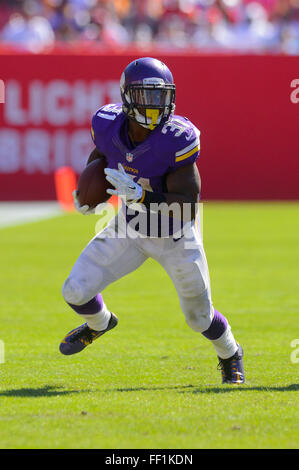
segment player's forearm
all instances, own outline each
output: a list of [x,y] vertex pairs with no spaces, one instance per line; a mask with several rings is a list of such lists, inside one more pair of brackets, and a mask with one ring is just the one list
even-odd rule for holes
[[173,213],[173,217],[181,217],[181,214],[184,213],[185,217],[190,220],[194,219],[196,214],[199,200],[199,195],[198,193],[190,195],[188,194],[166,193],[160,193],[143,190],[142,198],[138,202],[144,205],[148,210],[161,212],[161,214],[165,213],[169,214],[169,212]]
[[87,165],[93,161],[100,158],[100,157],[104,155],[95,147],[95,149],[91,152],[86,164]]
[[171,193],[165,193],[166,203],[169,206],[175,204],[179,206],[185,215],[184,219],[186,217],[191,220],[195,218],[197,211],[199,199],[199,194],[193,196]]

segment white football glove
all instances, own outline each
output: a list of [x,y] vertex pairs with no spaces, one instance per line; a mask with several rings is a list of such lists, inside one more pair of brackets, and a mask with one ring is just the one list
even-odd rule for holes
[[85,205],[81,206],[80,205],[78,198],[78,191],[76,190],[75,189],[72,193],[74,203],[76,210],[82,214],[83,215],[87,215],[94,214],[95,212],[95,208],[89,208],[89,205]]
[[107,189],[107,193],[112,195],[116,195],[128,202],[133,202],[141,199],[143,192],[142,186],[138,184],[133,180],[131,176],[126,173],[120,162],[118,165],[118,170],[115,169],[105,168],[104,171],[106,175],[106,179],[117,189]]

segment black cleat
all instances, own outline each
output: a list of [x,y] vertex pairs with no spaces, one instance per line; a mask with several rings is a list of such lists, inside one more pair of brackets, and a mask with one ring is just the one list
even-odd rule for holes
[[243,351],[242,347],[238,343],[238,349],[234,355],[230,358],[226,359],[222,359],[218,357],[219,361],[218,368],[221,369],[222,377],[222,382],[223,384],[227,383],[232,384],[241,384],[245,382],[244,368],[243,361]]
[[107,328],[105,330],[99,331],[94,330],[88,327],[87,322],[82,325],[69,332],[66,336],[62,341],[59,348],[61,353],[65,355],[71,355],[80,352],[87,346],[99,337],[116,326],[118,322],[118,318],[111,312],[111,317],[108,324]]

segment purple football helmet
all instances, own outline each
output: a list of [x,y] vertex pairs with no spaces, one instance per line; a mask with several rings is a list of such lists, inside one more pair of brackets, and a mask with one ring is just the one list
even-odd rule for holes
[[123,104],[123,112],[130,118],[134,120],[144,127],[152,130],[161,123],[167,120],[175,108],[175,87],[172,74],[168,67],[162,61],[148,57],[144,57],[133,61],[127,66],[122,74],[120,82],[121,95]]

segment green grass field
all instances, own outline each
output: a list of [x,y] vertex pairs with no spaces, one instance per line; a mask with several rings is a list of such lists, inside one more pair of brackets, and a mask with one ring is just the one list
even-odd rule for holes
[[119,326],[79,354],[71,357],[62,356],[58,349],[60,341],[69,330],[80,324],[80,319],[64,302],[61,296],[61,287],[79,253],[94,234],[95,216],[86,217],[71,214],[44,221],[0,230],[1,339],[5,342],[5,363],[0,364],[0,448],[182,448],[299,448],[299,364],[291,361],[291,341],[299,336],[298,322],[299,298],[299,203],[242,204],[210,203],[204,205],[204,241],[209,263],[214,304],[229,320],[236,337],[244,348],[247,383],[241,387],[222,386],[214,349],[205,338],[189,329],[180,310],[175,290],[163,269],[154,261],[148,261],[138,270],[107,288],[104,293],[105,302],[119,317]]

